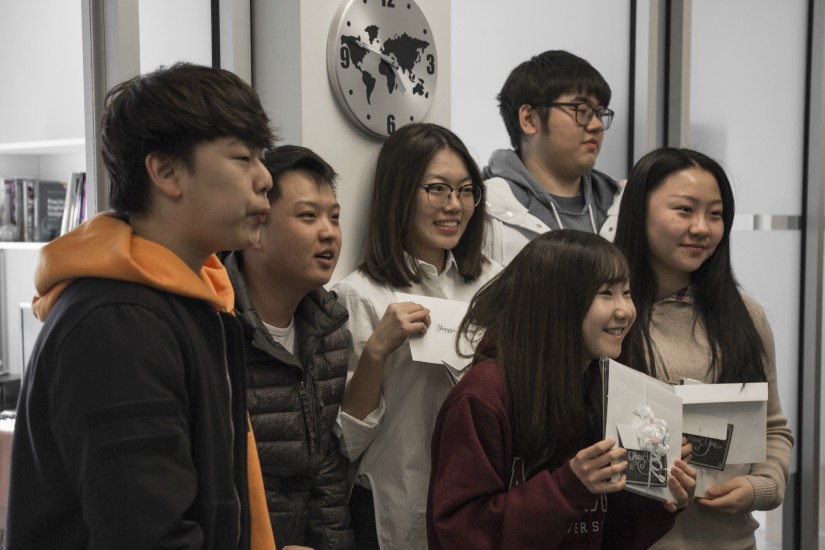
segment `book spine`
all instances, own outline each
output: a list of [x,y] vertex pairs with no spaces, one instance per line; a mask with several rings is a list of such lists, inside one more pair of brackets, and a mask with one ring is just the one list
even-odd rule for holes
[[13,180],[5,178],[3,180],[2,195],[0,195],[0,202],[2,202],[2,214],[0,217],[0,224],[5,225],[11,224],[12,218],[12,208],[13,204],[11,201],[13,198],[13,191],[10,191],[10,188],[13,189]]
[[39,242],[46,242],[50,241],[59,235],[61,226],[67,184],[57,181],[36,181],[35,196],[34,223],[35,239]]
[[44,240],[41,229],[41,220],[44,214],[41,203],[43,190],[41,181],[36,181],[35,183],[33,197],[33,240],[37,242],[41,242]]
[[2,190],[0,188],[0,202],[2,202],[2,217],[0,217],[0,241],[14,241],[17,237],[17,227],[14,223],[14,179],[7,178],[3,180]]
[[86,176],[85,172],[73,173],[70,183],[66,187],[64,213],[61,228],[61,235],[67,233],[85,221],[85,186]]
[[15,240],[20,241],[25,241],[25,180],[19,179],[14,180],[14,223],[17,229],[16,233]]
[[86,221],[86,196],[87,198],[86,189],[86,175],[84,171],[81,178],[81,188],[80,197],[81,195],[80,208],[79,220],[81,224]]
[[73,227],[71,222],[72,218],[74,205],[73,201],[74,195],[74,189],[77,184],[77,180],[80,174],[76,173],[73,173],[70,181],[66,188],[65,195],[64,209],[61,226],[60,235],[63,235],[69,232]]
[[35,204],[35,180],[25,180],[25,219],[24,240],[28,242],[32,242],[36,240],[35,235],[35,218],[34,214]]

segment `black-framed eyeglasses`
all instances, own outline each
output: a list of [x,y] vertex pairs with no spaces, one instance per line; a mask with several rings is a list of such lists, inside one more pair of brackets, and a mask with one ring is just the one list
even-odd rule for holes
[[589,104],[585,102],[554,102],[547,105],[549,107],[573,107],[575,111],[575,121],[581,126],[586,128],[591,122],[594,116],[597,116],[601,122],[605,130],[610,128],[615,112],[605,107],[595,109]]
[[481,187],[471,184],[464,185],[456,189],[447,184],[441,183],[434,183],[430,184],[422,184],[421,187],[425,190],[429,204],[434,207],[441,208],[448,204],[453,193],[455,193],[462,208],[473,208],[479,204],[481,200],[483,192]]

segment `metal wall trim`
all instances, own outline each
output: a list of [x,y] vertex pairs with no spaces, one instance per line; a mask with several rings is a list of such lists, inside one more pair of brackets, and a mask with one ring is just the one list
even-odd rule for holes
[[794,215],[751,214],[743,214],[736,212],[732,227],[732,231],[760,231],[783,230],[800,230],[802,226],[802,216]]
[[821,379],[820,370],[822,355],[823,251],[825,243],[825,171],[822,152],[825,145],[825,95],[823,91],[825,68],[825,0],[808,0],[807,80],[804,118],[805,128],[803,155],[803,212],[801,288],[800,305],[800,370],[798,394],[799,432],[796,437],[798,482],[794,492],[796,496],[785,517],[785,524],[793,522],[793,539],[784,538],[784,546],[790,548],[817,548],[819,544],[820,444]]

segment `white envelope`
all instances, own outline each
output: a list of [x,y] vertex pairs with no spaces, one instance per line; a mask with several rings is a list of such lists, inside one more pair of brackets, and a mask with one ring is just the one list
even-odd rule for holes
[[443,365],[447,369],[447,373],[454,384],[464,373],[471,362],[471,358],[462,358],[456,353],[455,346],[457,329],[467,310],[469,304],[465,302],[395,292],[398,302],[412,302],[420,304],[430,310],[430,317],[431,323],[427,331],[423,336],[409,339],[411,354],[414,361]]
[[[675,392],[681,396],[684,404],[684,415],[683,432],[699,435],[696,430],[707,424],[706,418],[713,417],[725,423],[725,430],[728,423],[733,425],[725,469],[721,471],[695,465],[698,470],[696,496],[701,497],[705,496],[707,488],[724,482],[737,476],[747,474],[749,464],[763,462],[766,458],[766,429],[768,388],[766,383],[701,384],[675,385]],[[725,439],[724,435],[714,439]]]
[[688,411],[683,406],[683,433],[685,433],[721,440],[727,439],[727,418],[704,414],[697,411]]
[[[474,350],[472,346],[465,337],[458,341],[458,346],[461,352],[461,356],[456,350],[455,345],[451,345],[449,351],[441,357],[441,361],[452,384],[454,385],[468,372],[468,368],[472,362],[472,354]],[[458,320],[456,325],[457,327],[464,315],[463,313]],[[467,355],[470,357],[462,357],[462,355]]]
[[[607,399],[605,422],[605,438],[614,439],[618,447],[621,430],[624,435],[621,439],[624,448],[638,450],[639,446],[633,430],[627,428],[634,425],[637,419],[637,413],[643,413],[649,406],[655,417],[666,420],[670,436],[667,463],[668,470],[681,455],[682,413],[682,400],[674,391],[672,387],[642,373],[610,359],[608,366]],[[676,499],[668,487],[627,484],[626,490],[663,501]]]

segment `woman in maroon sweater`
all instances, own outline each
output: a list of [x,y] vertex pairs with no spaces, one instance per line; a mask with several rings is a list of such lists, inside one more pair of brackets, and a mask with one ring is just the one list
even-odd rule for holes
[[627,262],[617,249],[601,237],[577,231],[552,231],[535,239],[494,279],[477,293],[459,329],[460,336],[479,342],[474,366],[446,398],[438,417],[432,443],[432,470],[428,503],[428,537],[430,550],[465,548],[482,549],[581,548],[647,548],[672,527],[676,512],[693,497],[696,471],[682,461],[676,461],[667,480],[674,498],[665,504],[623,491],[625,478],[607,482],[626,468],[625,451],[602,437],[602,384],[597,359],[602,356],[618,357],[623,338],[637,316],[630,297]]

